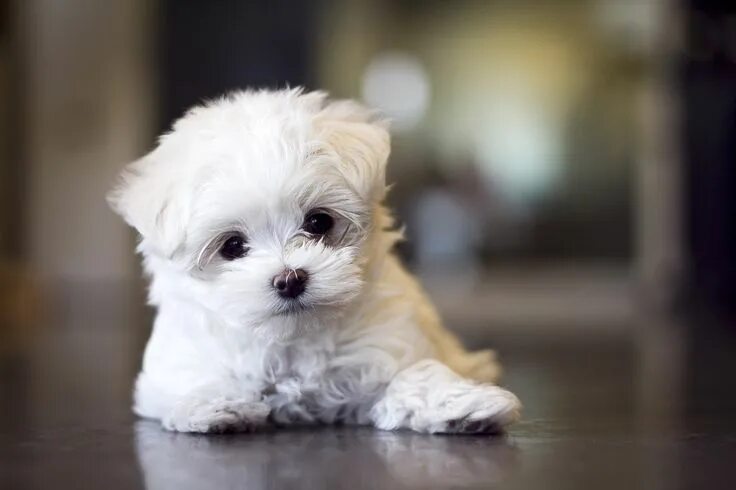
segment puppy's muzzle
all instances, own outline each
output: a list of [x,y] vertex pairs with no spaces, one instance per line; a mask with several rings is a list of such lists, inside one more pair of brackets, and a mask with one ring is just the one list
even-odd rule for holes
[[282,272],[273,278],[272,284],[274,288],[281,297],[293,299],[301,295],[305,290],[309,276],[307,272],[302,269],[290,269]]

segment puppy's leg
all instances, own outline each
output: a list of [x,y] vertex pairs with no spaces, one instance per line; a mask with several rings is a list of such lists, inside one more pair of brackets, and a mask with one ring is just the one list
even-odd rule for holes
[[421,432],[436,433],[491,433],[500,431],[504,427],[518,419],[521,406],[517,397],[508,391],[490,384],[483,384],[463,378],[438,361],[429,359],[420,361],[397,374],[387,387],[384,396],[371,408],[370,417],[376,427],[387,430],[406,428]]
[[270,409],[266,404],[245,398],[221,396],[212,398],[194,395],[178,400],[173,408],[161,421],[164,428],[168,430],[183,432],[212,433],[247,432],[254,431],[266,425]]
[[183,395],[175,395],[150,383],[144,378],[139,378],[136,389],[136,402],[135,411],[142,416],[160,419],[162,426],[168,430],[180,432],[213,433],[236,432],[250,432],[267,425],[270,407],[261,401],[260,393],[256,390],[236,389],[228,384],[213,384],[201,387]]

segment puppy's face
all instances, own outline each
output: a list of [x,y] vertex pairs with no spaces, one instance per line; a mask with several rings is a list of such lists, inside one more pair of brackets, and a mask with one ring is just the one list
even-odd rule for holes
[[385,165],[389,150],[388,134],[383,124],[373,121],[369,110],[347,102],[326,104],[323,94],[282,91],[237,94],[191,111],[174,125],[173,132],[163,137],[157,149],[125,170],[121,185],[109,196],[114,208],[142,235],[140,250],[145,256],[147,268],[153,276],[152,300],[158,303],[168,296],[202,304],[230,324],[276,338],[290,337],[340,314],[360,291],[370,235],[375,232],[374,213],[385,193]]

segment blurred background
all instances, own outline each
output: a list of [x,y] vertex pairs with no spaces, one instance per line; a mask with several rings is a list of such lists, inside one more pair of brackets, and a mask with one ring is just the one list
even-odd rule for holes
[[[144,307],[145,286],[134,250],[135,236],[108,208],[103,198],[121,167],[151,149],[155,140],[187,107],[235,88],[303,86],[377,106],[393,119],[393,151],[390,162],[391,203],[408,236],[398,252],[424,281],[447,322],[470,345],[498,346],[507,369],[506,384],[519,391],[532,415],[565,413],[572,391],[587,386],[590,406],[628,414],[634,419],[676,420],[716,374],[732,369],[731,356],[715,354],[711,346],[727,344],[736,333],[736,5],[706,0],[517,0],[173,1],[6,0],[0,4],[0,364],[8,375],[5,395],[27,400],[15,416],[42,421],[52,415],[35,413],[46,401],[74,389],[74,408],[127,407],[130,388],[149,329],[151,312]],[[61,387],[52,373],[69,373],[74,382]]]

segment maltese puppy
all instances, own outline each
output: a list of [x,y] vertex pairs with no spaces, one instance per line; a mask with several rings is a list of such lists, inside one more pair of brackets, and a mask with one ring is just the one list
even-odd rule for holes
[[168,430],[199,433],[251,431],[269,425],[328,423],[369,424],[384,430],[405,429],[430,433],[485,433],[498,431],[518,418],[521,404],[513,394],[493,384],[499,371],[491,351],[467,352],[442,324],[422,289],[391,252],[400,236],[382,202],[386,193],[385,168],[391,147],[386,123],[369,110],[350,101],[329,102],[323,93],[292,90],[238,92],[188,111],[151,153],[128,166],[108,198],[114,210],[138,231],[145,269],[151,278],[149,299],[158,312],[135,388],[134,411],[141,416],[156,419]]

